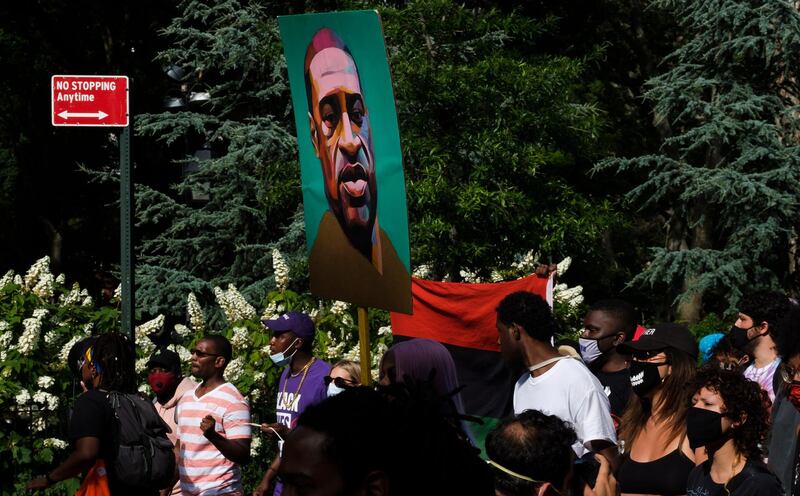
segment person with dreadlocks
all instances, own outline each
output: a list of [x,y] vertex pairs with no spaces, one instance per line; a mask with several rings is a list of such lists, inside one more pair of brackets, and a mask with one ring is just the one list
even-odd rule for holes
[[83,487],[89,484],[104,487],[113,496],[156,495],[157,491],[148,492],[139,487],[126,486],[117,479],[112,461],[116,454],[116,446],[113,439],[115,425],[114,412],[108,399],[108,392],[135,393],[136,381],[134,370],[134,347],[127,337],[117,332],[111,332],[100,336],[85,352],[80,363],[81,380],[87,390],[76,399],[69,425],[69,440],[74,450],[65,461],[41,478],[34,479],[27,484],[27,490],[44,489],[59,481],[85,474]]

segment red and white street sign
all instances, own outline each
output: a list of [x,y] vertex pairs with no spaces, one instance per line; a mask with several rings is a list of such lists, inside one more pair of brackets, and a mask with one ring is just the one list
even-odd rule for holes
[[78,126],[123,127],[128,126],[129,120],[128,95],[128,76],[53,75],[51,79],[52,110],[51,117],[53,126]]

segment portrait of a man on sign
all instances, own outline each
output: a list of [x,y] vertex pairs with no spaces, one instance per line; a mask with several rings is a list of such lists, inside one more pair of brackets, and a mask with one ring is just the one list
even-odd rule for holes
[[[287,40],[285,24],[298,18],[305,20],[307,36],[303,45],[303,57],[286,45],[287,63],[302,61],[301,92],[292,79],[296,67],[290,67],[290,79],[298,126],[307,228],[310,249],[309,262],[312,293],[365,306],[411,313],[410,281],[405,196],[394,105],[385,53],[378,52],[387,73],[383,81],[389,91],[370,93],[359,67],[374,69],[375,60],[358,60],[337,30],[320,24],[319,15],[281,17],[280,21],[285,43],[297,43],[297,29],[292,29],[292,41]],[[382,110],[391,109],[388,126],[373,116],[373,102]],[[324,197],[325,204],[319,216],[315,210],[315,202]],[[342,13],[367,15],[376,21],[380,33],[379,20],[374,12]],[[387,153],[381,153],[374,144],[382,138]],[[385,216],[393,230],[393,236],[382,227]],[[309,143],[311,154],[304,155],[303,143]],[[398,252],[398,246],[405,252],[405,261]],[[393,140],[386,140],[386,133],[395,135]]]

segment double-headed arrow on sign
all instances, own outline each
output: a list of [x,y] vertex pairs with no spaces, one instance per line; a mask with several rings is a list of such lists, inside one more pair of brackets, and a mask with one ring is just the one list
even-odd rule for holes
[[56,115],[64,119],[69,119],[70,117],[79,118],[90,118],[94,117],[101,120],[108,116],[108,114],[102,111],[92,112],[93,113],[74,112],[70,112],[65,110]]

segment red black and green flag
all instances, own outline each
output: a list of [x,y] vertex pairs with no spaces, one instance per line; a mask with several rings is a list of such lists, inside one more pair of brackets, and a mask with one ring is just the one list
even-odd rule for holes
[[399,340],[413,338],[426,338],[440,342],[450,351],[456,366],[459,382],[464,388],[461,393],[465,414],[481,418],[484,425],[475,425],[471,431],[482,449],[486,434],[502,419],[512,413],[513,387],[521,372],[513,370],[502,360],[499,351],[495,309],[505,296],[516,291],[528,291],[539,295],[552,305],[552,280],[534,275],[517,280],[495,283],[458,283],[430,281],[412,278],[413,315],[391,312],[392,334]]

